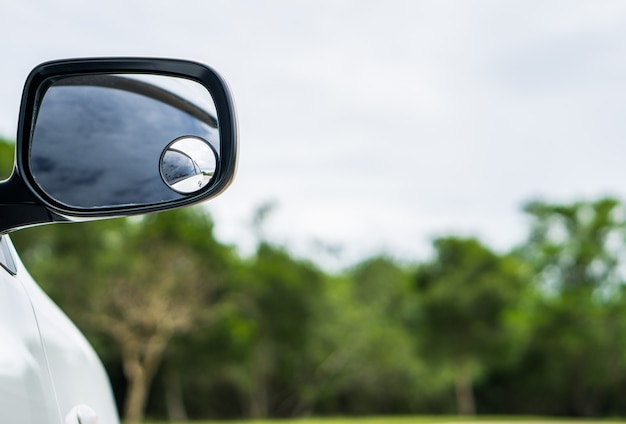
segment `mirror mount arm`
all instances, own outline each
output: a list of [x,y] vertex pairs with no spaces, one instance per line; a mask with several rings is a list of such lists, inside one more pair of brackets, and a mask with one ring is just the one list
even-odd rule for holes
[[7,180],[0,182],[0,199],[2,199],[2,204],[0,204],[0,234],[5,234],[17,229],[39,224],[66,220],[61,217],[51,213],[28,189],[20,176],[14,171],[10,178]]

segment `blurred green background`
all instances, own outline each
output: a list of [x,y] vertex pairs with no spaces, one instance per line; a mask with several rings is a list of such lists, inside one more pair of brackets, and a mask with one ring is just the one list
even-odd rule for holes
[[[537,416],[614,417],[626,416],[626,205],[620,199],[604,198],[558,205],[546,201],[526,203],[526,236],[509,252],[496,252],[480,240],[452,234],[434,240],[432,258],[408,263],[384,256],[370,257],[340,272],[328,272],[262,237],[263,222],[273,210],[269,204],[250,212],[257,237],[257,252],[246,257],[214,238],[212,218],[199,207],[135,218],[33,228],[14,233],[11,237],[32,275],[90,339],[107,367],[121,414],[129,421],[307,417],[311,416],[472,415],[476,414]],[[0,165],[7,176],[12,165],[13,145],[0,143]]]

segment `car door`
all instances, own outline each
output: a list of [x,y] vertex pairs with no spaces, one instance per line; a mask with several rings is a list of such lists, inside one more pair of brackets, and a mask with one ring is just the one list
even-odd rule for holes
[[26,424],[49,423],[62,423],[61,414],[56,399],[54,387],[39,329],[38,322],[28,291],[31,279],[24,284],[25,273],[22,265],[13,268],[9,262],[11,258],[6,255],[14,252],[8,241],[7,235],[0,238],[2,266],[0,270],[0,412],[2,422]]
[[37,323],[42,346],[55,395],[54,401],[58,404],[58,410],[64,419],[77,407],[85,406],[97,414],[99,424],[115,424],[120,423],[108,377],[100,360],[92,347],[80,331],[62,311],[43,291],[31,277],[17,256],[12,246],[8,242],[11,253],[16,257],[17,279],[28,295]]

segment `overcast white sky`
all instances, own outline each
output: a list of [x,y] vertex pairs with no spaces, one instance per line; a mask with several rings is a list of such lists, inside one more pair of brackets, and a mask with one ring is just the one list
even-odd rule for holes
[[[209,64],[225,77],[234,93],[240,119],[241,157],[237,180],[225,194],[207,204],[217,223],[218,237],[249,251],[252,241],[250,221],[256,207],[266,201],[276,202],[276,208],[266,224],[268,237],[328,266],[343,266],[371,254],[386,252],[408,260],[424,258],[432,236],[453,233],[478,236],[495,248],[506,249],[522,240],[527,229],[520,208],[525,201],[539,197],[553,201],[596,198],[608,194],[626,196],[626,1],[523,0],[459,1],[330,0],[214,1],[108,0],[104,2],[16,0],[0,4],[1,54],[4,63],[0,70],[0,135],[14,138],[22,84],[29,70],[40,62],[59,58],[89,56],[154,56],[193,59]],[[323,250],[322,245],[342,248],[334,257]]]

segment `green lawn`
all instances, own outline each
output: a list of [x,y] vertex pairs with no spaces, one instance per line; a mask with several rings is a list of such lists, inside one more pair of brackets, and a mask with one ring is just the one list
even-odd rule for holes
[[309,418],[295,419],[267,420],[244,420],[222,421],[195,421],[174,423],[160,422],[148,422],[145,424],[411,424],[415,423],[424,424],[434,423],[435,424],[443,424],[447,423],[458,424],[504,424],[508,423],[523,424],[579,424],[610,423],[626,422],[624,419],[605,419],[585,420],[565,418],[558,418],[510,417],[478,417],[473,419],[463,418],[452,416],[430,417],[418,416],[410,416],[408,417],[352,417],[330,418]]

